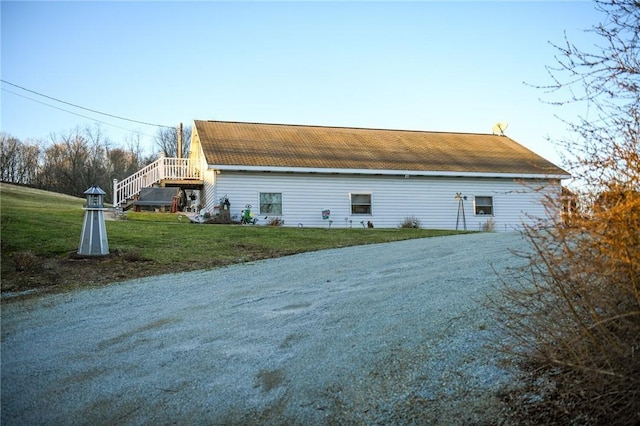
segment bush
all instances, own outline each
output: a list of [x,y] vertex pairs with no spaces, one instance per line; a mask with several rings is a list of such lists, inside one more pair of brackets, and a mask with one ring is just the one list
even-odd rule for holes
[[590,29],[601,41],[589,46],[594,51],[584,51],[566,39],[557,47],[556,66],[547,68],[553,80],[550,86],[543,87],[547,92],[566,93],[565,101],[554,98],[555,105],[580,103],[594,113],[567,123],[574,136],[561,141],[567,154],[565,161],[574,179],[574,191],[548,196],[546,203],[551,219],[524,230],[532,251],[522,254],[526,262],[526,267],[504,278],[504,299],[497,306],[514,347],[506,348],[523,357],[529,376],[524,378],[531,388],[517,397],[510,396],[516,423],[537,424],[640,424],[640,88],[640,43],[640,4],[635,0],[596,0],[596,8],[605,14],[601,23]]
[[413,216],[406,216],[400,225],[400,228],[412,228],[417,229],[421,228],[421,222],[417,217]]
[[28,251],[22,251],[16,252],[13,256],[13,260],[16,272],[33,272],[37,265],[37,258],[35,254],[31,251],[27,250]]
[[[636,424],[640,419],[640,263],[640,191],[617,190],[607,191],[612,203],[590,203],[589,214],[577,214],[560,218],[550,227],[528,228],[525,233],[533,248],[533,253],[522,255],[528,262],[522,270],[506,279],[500,309],[505,316],[509,335],[515,339],[514,352],[525,355],[529,366],[543,376],[553,378],[556,390],[542,402],[521,405],[521,416],[533,422],[549,422],[549,415],[561,423],[570,423],[581,417],[580,423],[601,423],[614,418],[618,424]],[[563,417],[558,405],[548,404],[554,400],[573,407]],[[561,208],[557,199],[553,208]],[[542,416],[535,421],[534,415]]]
[[150,260],[146,258],[139,252],[134,250],[133,250],[129,251],[127,251],[122,254],[121,254],[123,259],[128,262],[141,262]]
[[278,217],[270,217],[267,223],[268,226],[281,226],[284,224],[284,220]]
[[488,220],[483,224],[482,225],[482,230],[485,232],[494,232],[495,230],[495,222],[493,218],[491,218]]

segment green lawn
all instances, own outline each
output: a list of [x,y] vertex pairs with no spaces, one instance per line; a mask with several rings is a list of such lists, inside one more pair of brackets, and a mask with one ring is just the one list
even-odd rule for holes
[[[127,220],[105,221],[110,250],[131,261],[145,260],[148,266],[137,274],[148,275],[155,270],[175,272],[212,267],[247,261],[331,248],[455,234],[456,231],[431,230],[425,229],[296,228],[261,226],[219,225],[192,224],[184,217],[179,221],[179,214],[161,213],[129,213]],[[13,266],[12,257],[17,253],[29,252],[40,258],[52,258],[63,259],[76,252],[78,248],[84,214],[84,199],[1,183],[0,188],[0,207],[3,281],[11,278],[10,270]]]

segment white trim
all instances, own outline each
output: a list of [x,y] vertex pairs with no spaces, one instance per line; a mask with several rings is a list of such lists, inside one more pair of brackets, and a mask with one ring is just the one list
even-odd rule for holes
[[[373,216],[373,195],[372,191],[351,191],[348,193],[349,203],[349,207],[350,215],[357,216]],[[369,213],[353,213],[353,202],[352,195],[369,195]],[[366,205],[364,204],[356,204],[359,205]]]
[[508,173],[484,172],[444,171],[425,171],[403,170],[369,169],[316,168],[302,167],[249,166],[241,165],[217,165],[209,164],[209,169],[213,169],[217,171],[240,171],[261,172],[304,173],[339,174],[382,175],[393,175],[402,176],[409,179],[411,176],[450,177],[473,177],[496,178],[543,179],[568,179],[572,176],[568,174],[544,174]]
[[[283,216],[284,214],[284,200],[283,191],[281,190],[277,191],[273,191],[259,190],[258,193],[258,209],[257,207],[258,214],[263,215],[270,216],[268,215],[275,216]],[[261,198],[261,194],[279,194],[280,196],[280,208],[281,212],[278,214],[269,213],[265,212],[263,213],[261,209],[262,207]]]
[[[492,195],[473,195],[474,199],[473,200],[473,208],[474,216],[481,217],[494,217],[495,215],[495,197]],[[490,198],[491,200],[491,205],[478,205],[477,203],[477,199],[480,198]],[[480,206],[480,208],[485,207],[490,207],[491,209],[491,213],[489,214],[482,213],[482,214],[477,213],[477,211]]]

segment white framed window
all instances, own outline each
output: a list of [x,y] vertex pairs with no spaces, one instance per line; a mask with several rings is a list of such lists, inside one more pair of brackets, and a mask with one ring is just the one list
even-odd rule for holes
[[475,215],[493,215],[494,211],[493,206],[493,196],[475,196],[474,203]]
[[350,193],[351,209],[351,215],[372,215],[372,198],[371,194],[363,193]]
[[268,192],[260,192],[260,215],[282,215],[282,193]]

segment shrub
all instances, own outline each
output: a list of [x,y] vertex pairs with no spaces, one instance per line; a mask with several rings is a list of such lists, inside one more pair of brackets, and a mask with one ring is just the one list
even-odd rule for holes
[[267,223],[268,226],[281,226],[284,224],[284,220],[278,217],[270,217]]
[[122,257],[125,261],[130,262],[141,262],[149,260],[142,256],[140,252],[133,250],[129,251],[127,251],[122,254]]
[[[555,67],[547,67],[553,82],[543,90],[566,95],[564,102],[554,95],[554,105],[580,104],[594,113],[571,122],[565,121],[573,135],[560,142],[565,147],[565,162],[576,184],[572,193],[547,197],[546,204],[551,220],[524,230],[532,250],[523,254],[527,266],[504,279],[504,300],[496,306],[501,313],[514,346],[511,351],[523,356],[529,375],[528,382],[537,398],[524,394],[511,405],[518,415],[515,420],[530,424],[640,424],[640,92],[640,63],[637,59],[640,52],[640,4],[635,0],[596,0],[596,8],[606,15],[590,31],[601,39],[586,51],[566,40],[558,46]],[[536,389],[536,384],[547,383],[544,389]]]
[[31,251],[27,250],[28,251],[22,251],[16,252],[13,256],[13,260],[16,272],[33,272],[37,264],[37,258],[35,254]]
[[493,218],[491,218],[482,224],[482,230],[485,232],[494,232],[495,230],[495,222]]
[[421,228],[421,223],[419,219],[417,217],[413,216],[406,216],[400,225],[400,228],[412,228],[417,229]]
[[[524,232],[533,249],[531,253],[522,255],[527,261],[526,266],[506,279],[499,311],[509,320],[504,323],[516,346],[510,350],[526,356],[528,365],[541,374],[554,379],[556,391],[543,402],[522,406],[523,416],[533,421],[531,415],[544,415],[536,421],[547,423],[549,414],[539,406],[552,407],[553,416],[559,416],[558,408],[548,405],[552,399],[573,406],[569,413],[553,421],[570,423],[581,417],[585,423],[600,423],[613,418],[620,424],[635,424],[640,418],[640,263],[640,191],[617,191],[614,203],[604,206],[591,204],[590,213],[560,218],[550,227],[530,227]],[[559,201],[555,201],[554,208],[560,208]]]

